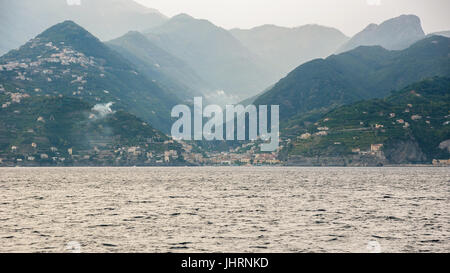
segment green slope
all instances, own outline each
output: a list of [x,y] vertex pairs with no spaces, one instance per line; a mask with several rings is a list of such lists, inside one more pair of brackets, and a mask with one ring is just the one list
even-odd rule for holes
[[50,28],[27,43],[19,49],[10,52],[0,58],[0,81],[7,91],[33,95],[41,93],[45,94],[70,96],[79,98],[91,103],[103,103],[114,102],[117,109],[125,109],[149,122],[157,128],[169,132],[170,109],[180,101],[177,97],[158,86],[145,76],[141,74],[135,66],[120,55],[102,43],[88,32],[71,21],[66,21]]
[[[429,163],[434,159],[446,159],[450,157],[449,150],[442,147],[443,142],[450,139],[450,78],[441,78],[437,77],[408,86],[384,99],[374,99],[340,107],[327,114],[315,124],[299,127],[296,132],[299,137],[293,139],[286,152],[291,156],[298,155],[309,157],[351,157],[357,148],[362,152],[371,150],[371,144],[383,144],[384,155],[389,163]],[[321,136],[316,134],[321,131],[326,133]]]
[[288,126],[294,126],[301,122],[306,114],[312,114],[316,117],[338,106],[369,98],[383,97],[389,94],[391,90],[399,89],[407,85],[429,77],[450,75],[450,39],[439,36],[433,36],[418,42],[407,49],[400,51],[388,51],[380,47],[360,47],[354,50],[338,55],[334,55],[326,59],[318,59],[302,65],[291,72],[288,76],[281,80],[269,91],[259,97],[254,103],[264,105],[276,104],[280,105],[280,116],[283,122],[293,121]]
[[[176,143],[167,143],[170,138],[135,116],[122,111],[113,112],[105,105],[93,106],[76,98],[58,97],[50,97],[44,96],[23,98],[10,104],[6,107],[0,109],[0,157],[5,164],[13,165],[19,162],[30,165],[129,165],[156,164],[156,156],[163,157],[164,151],[175,150],[181,153],[181,146]],[[8,95],[1,91],[0,104],[4,104],[8,99]],[[129,148],[138,147],[139,154],[130,153]],[[147,153],[152,153],[154,157],[148,158]],[[42,153],[49,157],[41,157]],[[72,148],[72,155],[68,150]],[[31,161],[29,157],[35,158]]]

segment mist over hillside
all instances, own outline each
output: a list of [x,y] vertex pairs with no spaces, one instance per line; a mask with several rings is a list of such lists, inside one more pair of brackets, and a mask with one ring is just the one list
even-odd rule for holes
[[[388,97],[393,90],[400,90],[406,86],[435,76],[446,77],[450,76],[448,32],[425,35],[420,18],[414,15],[403,15],[387,20],[379,25],[371,24],[350,39],[336,28],[312,24],[289,28],[268,24],[248,29],[225,29],[209,21],[182,14],[169,18],[154,9],[145,7],[131,0],[88,0],[76,1],[54,0],[33,1],[27,0],[1,1],[0,17],[2,21],[0,32],[3,38],[0,43],[0,65],[0,103],[10,119],[25,101],[40,109],[50,102],[54,106],[61,102],[87,107],[107,106],[109,112],[121,113],[121,126],[128,122],[136,125],[132,131],[146,130],[141,121],[169,139],[172,123],[171,108],[180,103],[192,106],[193,98],[201,95],[205,104],[237,104],[280,105],[281,136],[287,141],[294,139],[331,111],[362,100]],[[230,157],[250,161],[259,144],[217,141],[183,144],[191,163],[218,162],[225,159],[214,152],[231,152]],[[284,157],[276,151],[267,160],[274,162]],[[45,131],[42,137],[52,139],[55,130]],[[113,143],[118,134],[123,137],[127,133],[120,129],[109,141]],[[21,138],[27,133],[20,132],[14,137]],[[127,144],[124,138],[117,145]],[[298,149],[282,150],[289,153]],[[432,152],[428,152],[427,160],[431,158]]]
[[134,31],[108,42],[107,45],[118,52],[128,60],[133,63],[139,68],[141,72],[145,74],[156,83],[175,94],[180,98],[184,100],[192,101],[194,96],[202,96],[213,90],[206,81],[201,78],[191,67],[182,60],[163,49],[153,43],[142,34]]
[[6,92],[17,93],[23,95],[52,95],[56,96],[61,95],[79,98],[92,104],[114,102],[114,106],[126,110],[151,123],[154,127],[166,132],[170,132],[170,112],[172,107],[181,102],[179,98],[150,79],[144,74],[139,72],[138,68],[118,53],[111,49],[90,33],[72,21],[65,21],[48,29],[28,42],[17,50],[13,50],[0,58],[0,81]]
[[[27,41],[51,26],[66,20],[71,20],[83,27],[102,40],[108,40],[119,37],[131,30],[140,31],[163,23],[167,18],[156,10],[148,8],[138,4],[132,0],[81,0],[81,5],[75,5],[79,1],[56,0],[2,0],[0,3],[0,16],[1,20],[0,29],[0,34],[2,38],[0,41],[0,55],[1,55],[12,49],[16,49]],[[73,5],[69,5],[68,2],[73,3]]]
[[154,43],[185,62],[191,67],[206,81],[215,89],[211,94],[212,97],[216,96],[216,99],[221,101],[236,102],[249,96],[255,95],[277,80],[276,75],[272,74],[266,64],[255,54],[241,43],[226,30],[217,26],[206,20],[197,19],[185,14],[181,14],[172,18],[160,26],[146,31],[146,37]]
[[365,99],[388,96],[389,92],[429,77],[438,76],[450,76],[450,59],[449,55],[450,39],[442,36],[432,36],[418,42],[403,51],[390,51],[378,46],[364,46],[338,55],[334,55],[324,59],[313,60],[298,67],[276,84],[273,88],[256,99],[255,104],[262,105],[280,105],[280,116],[282,120],[295,119],[309,112],[323,113],[337,106]]
[[317,25],[308,25],[292,28],[281,27],[273,25],[265,25],[247,30],[239,29],[233,29],[229,32],[253,52],[257,54],[260,58],[270,65],[271,72],[281,78],[297,66],[308,61],[318,58],[325,58],[332,54],[349,39],[343,33],[336,29]]

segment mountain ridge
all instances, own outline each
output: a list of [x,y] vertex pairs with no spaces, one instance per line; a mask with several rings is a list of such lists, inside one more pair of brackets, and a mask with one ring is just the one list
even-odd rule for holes
[[116,39],[110,41],[106,43],[111,48],[118,52],[128,60],[140,68],[140,71],[159,84],[163,86],[168,90],[175,94],[180,98],[186,100],[192,100],[194,96],[201,96],[210,89],[207,83],[197,75],[195,71],[182,60],[172,55],[149,40],[140,32],[132,31]]
[[401,15],[401,16],[389,19],[383,22],[379,25],[375,24],[370,24],[363,30],[355,35],[336,52],[338,53],[342,53],[353,49],[359,46],[367,46],[378,45],[390,50],[401,50],[406,48],[421,39],[425,38],[425,34],[422,28],[420,18],[415,15]]
[[290,71],[301,64],[313,59],[327,57],[332,54],[344,43],[349,39],[341,32],[334,28],[313,24],[290,28],[273,25],[265,25],[246,30],[244,29],[233,29],[229,31],[247,47],[259,56],[272,67],[272,73],[275,73],[280,78],[284,76]]
[[210,94],[211,100],[215,97],[219,100],[231,102],[235,102],[252,95],[256,94],[277,80],[275,76],[270,74],[265,65],[261,60],[226,30],[213,24],[207,20],[194,18],[185,14],[181,14],[170,19],[163,24],[157,27],[146,31],[145,36],[158,46],[165,49],[171,54],[181,59],[194,69],[199,76],[203,79],[214,89]]
[[450,136],[450,120],[450,77],[434,77],[408,86],[383,99],[371,99],[344,106],[339,107],[326,114],[314,124],[310,123],[300,128],[297,135],[283,153],[290,158],[291,164],[304,165],[334,165],[371,166],[393,164],[430,164],[433,160],[448,159],[450,151],[445,144],[449,142]]
[[273,89],[260,96],[254,103],[264,105],[278,104],[281,108],[280,118],[285,121],[296,116],[304,114],[310,111],[322,109],[320,113],[336,106],[353,102],[357,100],[386,96],[391,91],[428,77],[437,76],[448,76],[450,72],[448,65],[449,61],[449,51],[450,39],[440,36],[433,36],[420,41],[403,51],[389,51],[379,46],[370,47],[365,46],[337,55],[333,55],[325,59],[317,59],[299,66],[275,85]]
[[[41,0],[37,1],[23,0],[3,0],[0,4],[0,15],[2,18],[2,25],[0,25],[0,32],[3,38],[0,42],[0,55],[17,48],[46,29],[56,24],[65,20],[73,20],[102,40],[109,40],[120,36],[131,30],[136,30],[140,31],[153,26],[159,25],[168,19],[167,17],[156,10],[145,7],[131,0],[108,0],[82,1],[82,5],[69,5],[66,0]],[[1,10],[7,11],[2,14]]]
[[6,91],[37,95],[44,94],[61,95],[77,97],[92,103],[106,103],[113,102],[116,107],[121,107],[151,123],[155,127],[164,131],[169,132],[170,108],[181,101],[144,76],[140,74],[133,64],[101,42],[100,40],[72,21],[65,21],[48,29],[18,49],[0,57],[0,78]]

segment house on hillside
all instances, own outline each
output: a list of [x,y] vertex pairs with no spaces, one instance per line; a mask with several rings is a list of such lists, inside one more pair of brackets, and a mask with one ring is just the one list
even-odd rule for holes
[[382,149],[384,145],[382,144],[371,144],[371,152],[378,152],[382,150],[380,149]]

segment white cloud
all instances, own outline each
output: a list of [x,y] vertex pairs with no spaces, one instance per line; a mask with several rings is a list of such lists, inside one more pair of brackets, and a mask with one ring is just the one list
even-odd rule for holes
[[111,107],[114,103],[112,102],[110,102],[106,104],[98,104],[93,107],[92,110],[93,111],[97,112],[101,118],[106,117],[106,116],[114,113],[114,112],[111,108]]

